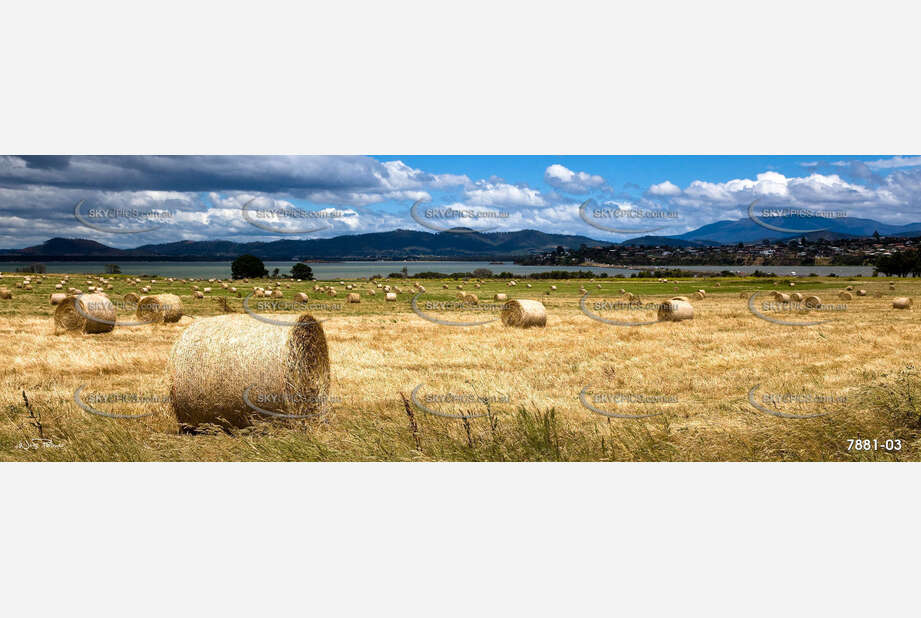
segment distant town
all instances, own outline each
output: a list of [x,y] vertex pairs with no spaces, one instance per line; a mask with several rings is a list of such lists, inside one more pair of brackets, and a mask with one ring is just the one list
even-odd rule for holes
[[754,243],[739,243],[734,245],[662,246],[620,245],[590,246],[583,244],[577,250],[558,247],[552,251],[533,254],[515,261],[524,265],[572,266],[584,265],[627,266],[645,265],[666,266],[699,265],[749,266],[875,266],[881,259],[916,249],[921,243],[921,237],[905,238],[875,236],[832,239],[821,238],[813,240],[803,237],[780,240],[765,240]]

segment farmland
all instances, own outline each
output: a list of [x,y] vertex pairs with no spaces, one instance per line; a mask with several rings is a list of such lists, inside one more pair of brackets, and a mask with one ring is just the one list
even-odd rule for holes
[[[921,283],[905,279],[866,278],[741,278],[685,279],[678,282],[634,279],[559,280],[519,279],[514,287],[506,280],[413,280],[425,287],[413,306],[412,280],[309,282],[267,279],[231,282],[236,294],[215,281],[136,283],[121,275],[108,276],[112,301],[145,285],[154,293],[179,294],[186,314],[178,323],[117,326],[111,333],[88,335],[55,332],[49,296],[64,275],[31,275],[31,291],[16,287],[25,275],[4,274],[0,285],[12,290],[14,298],[0,301],[0,460],[117,461],[725,461],[920,460],[921,388],[916,366],[921,344],[918,310],[898,311],[890,307],[895,296],[919,297]],[[303,291],[309,298],[306,308],[323,323],[330,354],[331,384],[326,414],[294,425],[258,417],[252,426],[227,432],[213,427],[195,433],[183,432],[170,412],[166,363],[173,343],[189,323],[224,313],[244,313],[244,300],[257,287],[273,289],[278,283],[282,298],[248,298],[249,313],[294,317],[293,294]],[[822,323],[805,326],[784,325],[758,316],[740,294],[759,291],[807,292],[839,306],[839,311],[777,314],[778,321]],[[498,318],[502,303],[491,300],[496,293],[541,300],[548,311],[546,328],[506,328]],[[694,320],[656,323],[655,305],[675,295],[690,296]],[[100,411],[139,418],[113,418],[85,412],[73,399],[80,387]],[[843,302],[836,297],[847,285],[868,293]],[[116,301],[119,323],[136,320],[129,308]],[[400,288],[396,302],[387,302],[378,284]],[[70,275],[69,285],[86,290],[87,275]],[[464,292],[478,295],[477,305],[457,299]],[[317,285],[336,287],[336,296],[313,289]],[[361,294],[361,303],[345,302],[349,291]],[[196,300],[192,285],[212,290]],[[704,299],[691,297],[698,289],[707,290]],[[622,289],[637,301],[628,306]]]

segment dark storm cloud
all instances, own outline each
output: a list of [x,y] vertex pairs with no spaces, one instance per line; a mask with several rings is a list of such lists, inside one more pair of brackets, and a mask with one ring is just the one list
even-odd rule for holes
[[69,158],[52,156],[7,156],[0,158],[0,186],[38,185],[65,188],[125,191],[153,190],[176,191],[252,191],[298,195],[313,191],[346,189],[356,191],[377,189],[389,176],[388,168],[370,157],[350,156],[83,156]]
[[58,170],[67,168],[71,158],[69,155],[19,155],[18,157],[25,162],[27,167],[33,169],[53,169]]

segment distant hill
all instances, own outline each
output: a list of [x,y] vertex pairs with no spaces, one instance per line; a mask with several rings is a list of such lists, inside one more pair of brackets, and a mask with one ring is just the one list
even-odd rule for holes
[[181,241],[172,243],[144,245],[130,250],[116,249],[90,240],[55,238],[36,246],[0,253],[0,259],[88,260],[109,258],[163,260],[224,260],[248,253],[266,260],[370,260],[425,259],[508,260],[525,255],[553,250],[558,246],[575,249],[581,245],[602,246],[615,244],[577,235],[549,234],[534,230],[490,233],[468,232],[444,232],[434,233],[406,230],[396,230],[387,232],[341,236],[327,239],[295,239],[266,242],[238,243],[224,240],[206,241]]
[[722,244],[718,242],[707,240],[701,241],[693,240],[689,240],[679,237],[657,236],[644,236],[626,240],[620,243],[621,245],[636,246],[666,246],[675,247],[716,246]]
[[[0,260],[95,260],[117,258],[124,260],[227,260],[248,253],[266,260],[429,260],[509,260],[530,254],[550,251],[559,246],[573,250],[582,246],[611,246],[619,243],[602,241],[579,235],[551,234],[535,230],[483,233],[462,229],[437,233],[398,229],[388,232],[348,235],[325,239],[289,239],[266,242],[239,243],[225,240],[191,241],[147,245],[125,250],[113,248],[91,240],[54,238],[39,245],[18,250],[0,250]],[[815,232],[786,232],[769,229],[748,218],[714,222],[678,236],[644,236],[626,240],[618,244],[635,246],[700,247],[805,237],[810,240],[867,237],[878,231],[880,236],[921,236],[921,222],[897,226],[860,218],[780,217],[760,219],[771,226],[796,230],[826,229]]]
[[[921,223],[913,223],[900,226],[890,225],[873,220],[849,217],[839,218],[807,217],[758,217],[761,221],[775,227],[785,228],[791,230],[813,230],[824,229],[825,237],[831,239],[845,237],[862,237],[871,236],[877,230],[881,236],[914,236],[921,235]],[[799,237],[807,234],[800,232],[785,232],[769,229],[748,218],[735,221],[720,221],[700,227],[695,230],[673,237],[680,239],[698,241],[710,241],[722,244],[729,244],[741,242],[750,243],[767,239],[774,240]],[[756,209],[755,214],[760,214]]]

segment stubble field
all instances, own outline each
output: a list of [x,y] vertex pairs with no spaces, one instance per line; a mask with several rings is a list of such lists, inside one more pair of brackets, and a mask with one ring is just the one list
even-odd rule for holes
[[[504,281],[420,280],[427,291],[417,298],[417,311],[437,320],[489,323],[473,326],[449,326],[425,319],[412,309],[411,281],[380,280],[376,283],[401,287],[397,302],[387,302],[374,281],[281,282],[281,299],[249,299],[250,311],[288,316],[293,293],[306,292],[311,313],[323,321],[330,354],[331,382],[327,412],[319,420],[279,423],[265,417],[244,430],[184,432],[170,412],[166,363],[173,343],[189,323],[227,312],[243,313],[243,298],[257,286],[272,288],[274,280],[235,282],[237,294],[221,288],[220,283],[194,282],[213,289],[203,299],[194,299],[190,282],[157,280],[151,291],[180,294],[186,315],[179,323],[126,326],[102,335],[56,334],[48,297],[63,275],[46,275],[29,290],[14,287],[24,276],[4,274],[0,284],[12,290],[13,299],[0,301],[0,460],[117,461],[446,461],[812,461],[919,460],[921,395],[916,367],[921,344],[918,310],[898,311],[890,307],[894,296],[918,297],[921,283],[880,278],[798,278],[791,289],[786,279],[718,278],[663,283],[655,280],[611,279],[554,281],[522,279],[512,288]],[[763,308],[767,294],[753,304],[768,318],[793,322],[826,320],[815,326],[788,326],[757,317],[740,293],[757,290],[814,293],[837,311],[784,313]],[[542,300],[548,310],[546,328],[508,328],[497,319],[502,303],[491,301],[495,293]],[[625,326],[608,323],[654,321],[656,304],[675,295],[689,296],[699,289],[707,290],[706,298],[693,300],[694,320]],[[110,397],[95,408],[116,414],[151,414],[131,420],[86,413],[73,399],[80,386],[84,393]],[[112,301],[140,288],[123,276],[108,276]],[[479,305],[459,304],[457,286],[479,295]],[[845,302],[836,295],[848,285],[868,292]],[[85,289],[87,275],[71,275],[69,285]],[[336,297],[313,290],[317,284],[336,286]],[[621,289],[637,295],[640,304],[626,306]],[[349,290],[362,294],[359,305],[345,302]],[[119,307],[119,322],[133,319],[126,308]],[[590,293],[580,309],[581,285]]]

